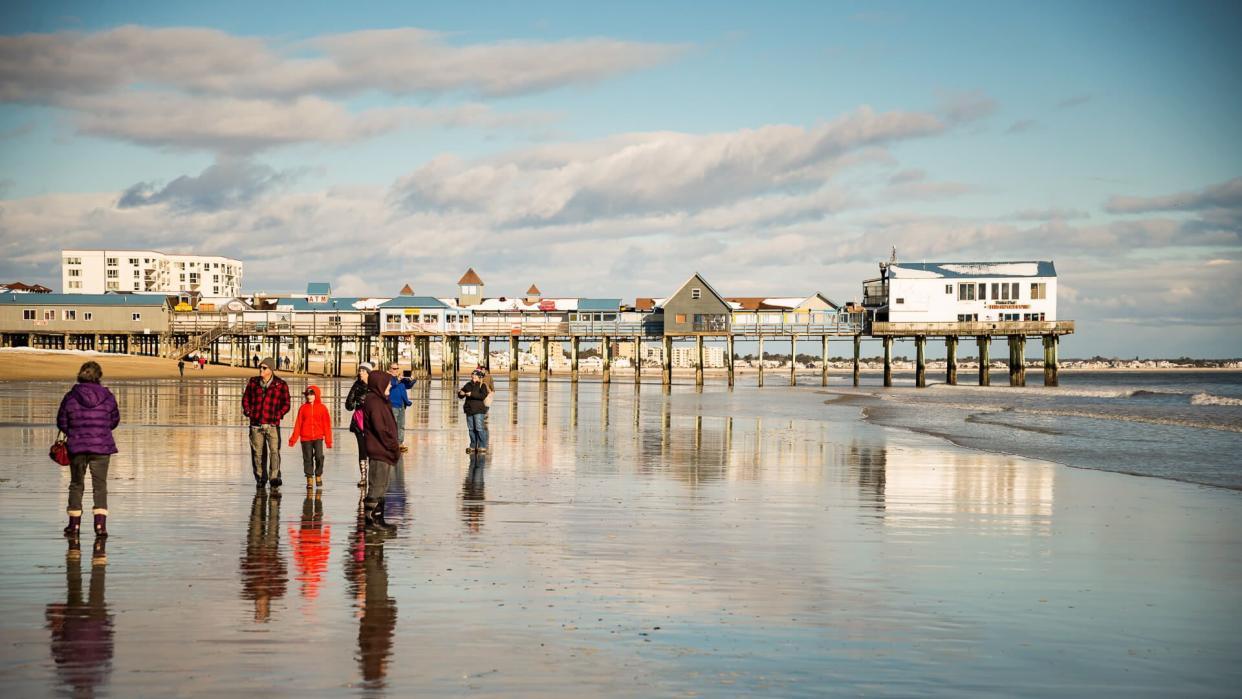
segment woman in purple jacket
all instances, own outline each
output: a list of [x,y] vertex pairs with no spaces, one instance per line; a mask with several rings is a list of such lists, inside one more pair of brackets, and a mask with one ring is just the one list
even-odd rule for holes
[[118,452],[111,432],[119,425],[120,414],[114,395],[100,384],[102,369],[96,361],[87,361],[80,368],[76,385],[62,398],[57,417],[57,426],[67,437],[67,445],[71,458],[71,478],[68,509],[69,523],[64,530],[65,536],[76,537],[80,531],[85,475],[88,469],[92,475],[94,530],[97,537],[106,537],[107,497],[107,473],[110,455]]

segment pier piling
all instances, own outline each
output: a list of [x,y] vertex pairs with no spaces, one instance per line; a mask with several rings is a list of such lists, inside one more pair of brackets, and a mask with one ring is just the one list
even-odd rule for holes
[[990,386],[990,337],[981,335],[976,338],[977,342],[979,367],[978,372],[978,386]]
[[829,339],[827,335],[822,335],[821,340],[822,366],[821,367],[821,386],[828,386]]
[[947,385],[957,385],[957,379],[958,365],[957,358],[958,338],[955,336],[949,336],[945,338],[946,346],[946,378],[945,380]]
[[853,386],[860,386],[860,364],[861,342],[861,335],[853,335],[853,352],[852,375]]
[[1059,338],[1055,335],[1047,335],[1043,337],[1044,357],[1044,386],[1059,386],[1059,367],[1058,352]]
[[696,342],[695,363],[695,386],[702,386],[704,377],[703,364],[704,360],[703,343],[703,336],[698,334],[695,338]]
[[790,337],[791,347],[790,372],[790,385],[792,386],[796,385],[796,371],[797,341],[797,335],[792,333]]
[[883,347],[883,385],[886,387],[892,387],[892,355],[893,339],[887,336],[882,339]]
[[926,344],[927,340],[926,336],[915,336],[916,354],[916,366],[915,379],[916,387],[921,388],[926,387]]

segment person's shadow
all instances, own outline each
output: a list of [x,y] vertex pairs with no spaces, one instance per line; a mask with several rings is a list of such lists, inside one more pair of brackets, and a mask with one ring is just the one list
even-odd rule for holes
[[66,561],[66,602],[49,604],[46,609],[47,626],[51,632],[51,653],[60,681],[70,689],[73,697],[94,697],[96,688],[108,681],[114,649],[114,634],[113,615],[109,613],[105,597],[106,573],[106,539],[96,538],[92,558],[88,592],[84,600],[79,539],[70,540]]
[[361,518],[351,539],[346,569],[349,585],[360,609],[358,640],[358,662],[364,685],[368,690],[384,687],[394,639],[397,616],[395,601],[388,593],[389,581],[384,554],[384,543],[392,535],[367,529]]
[[482,527],[484,516],[485,488],[485,474],[486,456],[473,452],[470,457],[470,466],[462,486],[461,505],[461,519],[467,531],[471,533],[478,533]]
[[270,618],[272,600],[282,598],[286,591],[288,579],[287,565],[281,555],[279,538],[280,516],[279,511],[281,498],[261,491],[255,495],[252,504],[244,552],[240,561],[240,572],[242,580],[241,598],[253,601],[255,622],[267,622]]

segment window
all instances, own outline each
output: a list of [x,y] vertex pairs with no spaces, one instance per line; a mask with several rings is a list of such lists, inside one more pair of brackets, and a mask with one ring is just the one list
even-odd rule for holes
[[694,300],[699,300],[702,296],[702,292],[701,288],[693,288],[691,291],[691,298]]
[[36,319],[36,313],[35,309],[23,309],[23,320],[32,321]]
[[137,312],[133,312],[132,315],[132,321],[140,321],[141,319],[141,313]]
[[[953,285],[951,284],[946,284],[945,287],[945,293],[949,295],[953,294]],[[959,294],[961,293],[959,290]]]
[[79,281],[69,281],[69,288],[74,289],[80,289],[83,284]]
[[134,270],[132,275],[134,279],[140,278],[140,271],[138,270]]
[[118,270],[114,269],[107,269],[106,274],[107,278],[112,279],[118,278],[119,274]]
[[118,282],[114,281],[108,281],[106,284],[106,289],[111,290],[118,290],[119,286]]
[[987,283],[978,283],[978,300],[987,300]]
[[1016,313],[1002,313],[1000,317],[1002,322],[1015,322],[1019,320],[1020,314]]
[[960,284],[958,288],[958,300],[975,300],[975,285],[970,283]]
[[1019,299],[1019,283],[1015,282],[1010,285],[1011,287],[1011,299],[1015,301]]
[[55,320],[56,315],[56,311],[53,309],[45,309],[43,313],[43,321],[51,321]]
[[895,303],[899,305],[904,304],[904,297],[899,297],[895,299]]
[[71,265],[78,265],[82,264],[80,257],[65,257],[65,263]]
[[995,282],[991,284],[991,300],[1000,300],[999,284]]
[[1031,283],[1030,287],[1031,291],[1030,298],[1033,300],[1037,300],[1046,299],[1046,283]]
[[463,295],[474,295],[478,294],[478,289],[477,285],[464,285],[460,288]]
[[118,266],[118,258],[110,257],[111,258],[106,258],[106,262],[107,266]]
[[76,320],[76,309],[62,309],[62,321],[72,321]]
[[135,266],[139,264],[138,258],[129,258],[127,262],[131,265],[135,265]]
[[686,321],[686,314],[675,314],[675,322],[679,324],[684,324]]
[[389,313],[385,315],[385,320],[386,324],[391,325],[400,325],[401,319],[401,314],[395,313]]
[[80,277],[81,273],[81,269],[68,269],[68,277]]
[[957,318],[958,322],[975,322],[979,319],[977,314],[958,314]]
[[1000,300],[1010,300],[1010,285],[1006,283],[1002,283],[1000,286]]
[[89,322],[93,320],[93,312],[89,311],[85,311],[83,315],[83,320]]

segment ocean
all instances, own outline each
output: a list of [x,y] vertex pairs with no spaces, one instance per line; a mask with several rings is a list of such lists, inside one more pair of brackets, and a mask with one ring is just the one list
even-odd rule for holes
[[[868,386],[831,390],[848,395],[868,395],[875,399],[863,407],[865,418],[875,423],[940,436],[962,446],[1041,459],[1078,467],[1168,479],[1234,489],[1242,489],[1242,371],[1062,372],[1060,387],[994,385],[986,388],[973,385],[974,374],[962,374],[958,387],[934,383],[925,389],[915,389],[909,376],[899,376],[893,389]],[[1028,378],[1040,382],[1042,375],[1029,371]]]

